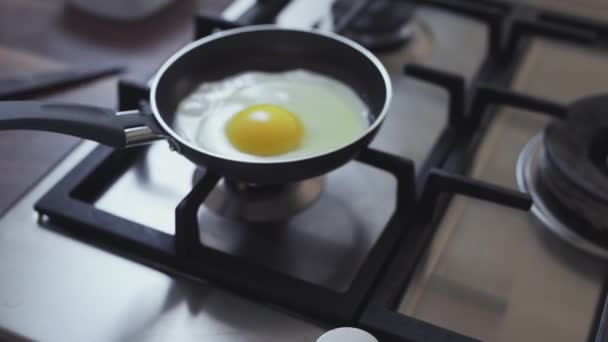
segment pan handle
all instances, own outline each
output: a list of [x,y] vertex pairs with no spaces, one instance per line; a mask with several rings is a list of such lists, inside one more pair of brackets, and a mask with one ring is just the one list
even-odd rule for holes
[[138,111],[121,112],[117,113],[113,110],[104,108],[73,104],[54,103],[35,101],[1,101],[0,106],[0,130],[16,130],[20,129],[49,131],[61,133],[96,141],[105,145],[120,148],[143,144],[164,138],[159,129],[156,129],[155,121],[151,116],[142,114]]

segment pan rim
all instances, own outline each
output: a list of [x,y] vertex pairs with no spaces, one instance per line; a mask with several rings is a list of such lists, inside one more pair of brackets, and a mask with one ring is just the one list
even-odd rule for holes
[[[372,53],[364,47],[350,39],[332,32],[327,32],[290,28],[286,28],[271,24],[265,25],[255,25],[239,28],[230,29],[214,33],[208,36],[192,42],[183,47],[166,60],[155,75],[151,82],[150,101],[152,112],[157,122],[168,136],[180,144],[172,143],[171,145],[177,147],[181,144],[199,153],[225,161],[256,165],[273,164],[271,165],[294,163],[323,157],[337,152],[364,139],[375,131],[383,122],[388,112],[392,98],[392,83],[388,72],[380,60]],[[282,160],[247,160],[227,157],[211,151],[206,150],[189,142],[174,131],[163,118],[158,108],[156,97],[158,86],[165,72],[178,60],[183,56],[198,47],[215,40],[230,36],[253,31],[288,31],[317,35],[335,40],[354,49],[372,62],[380,74],[384,82],[386,94],[382,109],[372,124],[356,138],[335,148],[319,153],[307,156],[296,157]]]

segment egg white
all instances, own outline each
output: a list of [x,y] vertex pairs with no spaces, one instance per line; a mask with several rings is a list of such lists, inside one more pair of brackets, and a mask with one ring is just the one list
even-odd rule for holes
[[[203,83],[181,102],[178,106],[172,127],[179,135],[200,148],[227,158],[249,161],[283,161],[316,155],[336,149],[353,141],[365,131],[369,125],[368,116],[369,110],[366,105],[350,87],[336,80],[314,72],[299,69],[280,73],[272,73],[252,71],[243,73],[218,81]],[[260,156],[248,154],[240,151],[231,144],[226,133],[226,125],[234,115],[248,107],[259,104],[272,104],[285,108],[297,116],[304,126],[304,136],[297,148],[287,153],[273,156]]]

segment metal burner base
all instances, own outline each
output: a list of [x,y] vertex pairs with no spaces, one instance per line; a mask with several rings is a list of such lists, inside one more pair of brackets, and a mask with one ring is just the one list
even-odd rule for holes
[[538,176],[539,163],[542,151],[542,133],[532,138],[522,151],[517,162],[516,171],[517,182],[520,189],[530,195],[533,200],[533,205],[531,210],[535,217],[539,219],[544,226],[568,243],[576,247],[593,255],[606,259],[608,259],[608,249],[580,235],[563,219],[555,214],[548,206],[546,199],[542,196]]
[[[316,202],[322,192],[324,183],[323,176],[311,179],[287,184],[261,186],[222,179],[211,192],[204,203],[205,207],[226,218],[240,220],[248,222],[271,222],[286,221]],[[193,178],[195,183],[201,178],[202,174],[198,169]]]

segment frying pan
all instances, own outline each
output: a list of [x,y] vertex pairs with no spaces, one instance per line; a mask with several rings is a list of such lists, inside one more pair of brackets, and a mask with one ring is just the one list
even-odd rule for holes
[[[118,148],[148,143],[165,138],[172,149],[199,165],[230,179],[257,184],[273,184],[290,182],[319,176],[340,166],[355,157],[360,150],[368,145],[376,133],[387,113],[392,94],[390,79],[381,62],[369,51],[349,39],[334,34],[279,28],[270,24],[222,31],[193,42],[178,51],[163,64],[154,78],[151,87],[149,108],[118,113],[110,109],[78,105],[27,101],[0,102],[0,130],[25,129],[51,131],[80,137]],[[369,107],[369,127],[356,139],[340,147],[317,155],[280,161],[245,161],[226,157],[201,148],[178,135],[171,127],[178,104],[202,82],[219,80],[242,72],[254,70],[270,72],[280,72],[295,69],[305,69],[334,78],[350,86]]]

